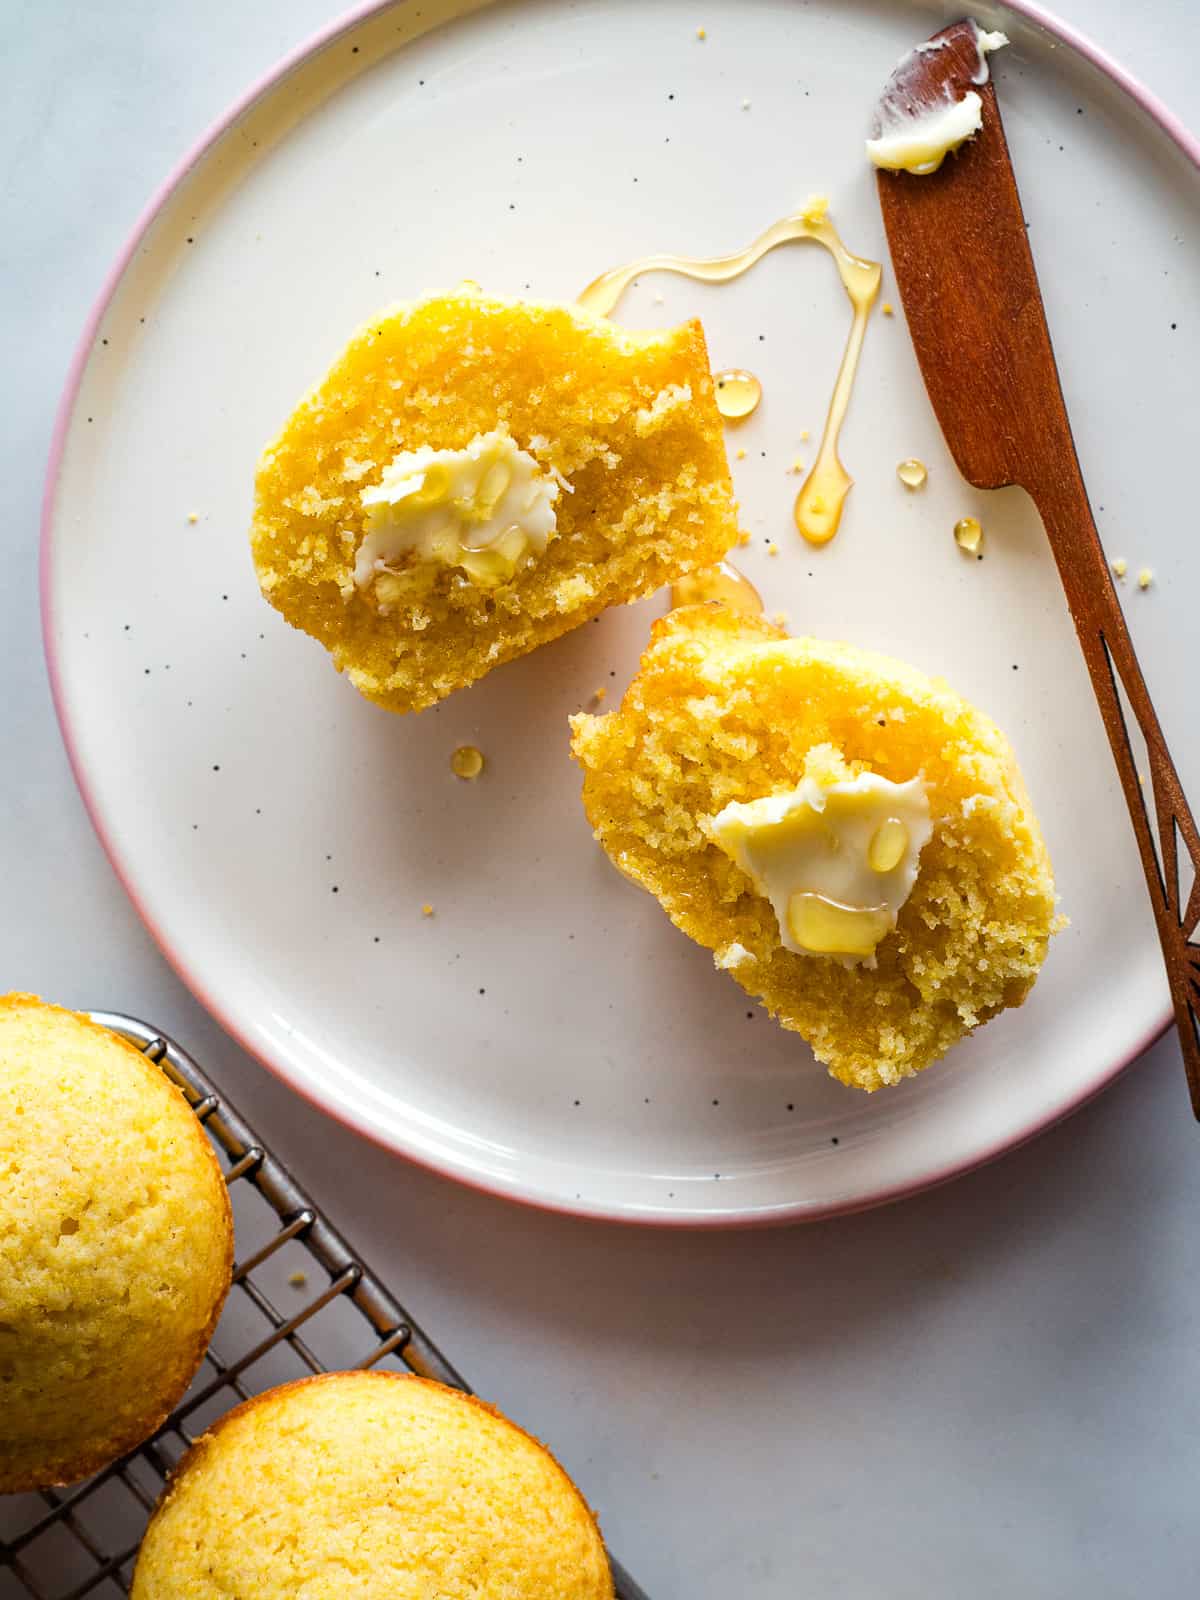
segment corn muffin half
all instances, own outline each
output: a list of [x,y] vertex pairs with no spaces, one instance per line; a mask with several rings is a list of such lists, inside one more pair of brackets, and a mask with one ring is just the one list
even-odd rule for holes
[[140,1550],[132,1587],[133,1600],[296,1600],[612,1600],[611,1573],[595,1520],[571,1481],[543,1447],[485,1403],[426,1380],[392,1373],[341,1372],[289,1384],[253,1399],[222,1418],[182,1460],[150,1522]]
[[362,695],[395,712],[418,710],[619,603],[636,599],[675,577],[719,560],[737,538],[731,484],[702,328],[694,321],[668,331],[632,332],[567,306],[491,299],[469,285],[454,293],[390,307],[360,329],[324,380],[307,396],[260,459],[251,543],[262,592],[290,623],[319,639]]
[[621,707],[609,715],[573,717],[573,753],[584,770],[583,803],[597,838],[619,870],[657,897],[670,917],[787,1028],[801,1033],[836,1078],[869,1091],[916,1073],[977,1025],[1027,997],[1058,921],[1049,857],[1011,748],[995,724],[940,682],[903,663],[844,644],[788,638],[781,630],[720,603],[681,608],[659,622]]
[[37,1488],[79,1480],[135,1446],[157,1429],[184,1393],[203,1356],[229,1286],[232,1262],[232,1219],[226,1186],[208,1138],[180,1093],[135,1047],[83,1017],[19,993],[0,998],[0,1491]]

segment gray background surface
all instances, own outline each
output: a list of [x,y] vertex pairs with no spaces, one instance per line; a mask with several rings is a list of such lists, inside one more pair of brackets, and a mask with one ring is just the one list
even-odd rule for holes
[[[613,1544],[657,1600],[789,1600],[806,1593],[855,1597],[1180,1596],[1200,1593],[1196,1484],[1200,1453],[1200,1135],[1190,1118],[1175,1044],[1160,1042],[1099,1102],[1020,1152],[946,1189],[877,1213],[799,1230],[739,1236],[667,1236],[534,1214],[429,1177],[354,1137],[296,1099],[227,1040],[174,978],[133,913],[94,837],[67,767],[45,682],[36,603],[36,524],[52,415],[73,343],[105,271],[148,195],[184,148],[251,80],[340,9],[329,0],[35,0],[6,2],[0,59],[4,522],[0,530],[0,987],[28,988],[69,1004],[123,1009],[153,1019],[189,1044],[482,1391],[554,1445],[598,1509]],[[1200,7],[1192,0],[1060,0],[1059,13],[1095,37],[1191,123],[1200,123]]]

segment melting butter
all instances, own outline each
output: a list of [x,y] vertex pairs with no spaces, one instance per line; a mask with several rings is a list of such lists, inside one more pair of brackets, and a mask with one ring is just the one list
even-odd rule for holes
[[[982,128],[982,97],[973,89],[955,101],[947,88],[944,97],[934,101],[923,100],[912,89],[912,79],[919,71],[918,57],[946,47],[947,39],[936,39],[917,46],[899,64],[879,105],[879,134],[866,142],[868,159],[880,169],[926,175],[939,169],[946,156],[957,149]],[[987,82],[989,75],[988,54],[1008,44],[1008,38],[1001,32],[986,32],[973,22],[978,63],[971,81],[978,86]]]
[[380,481],[363,490],[360,499],[366,515],[366,531],[356,554],[354,581],[360,590],[375,584],[376,598],[386,604],[404,584],[404,575],[392,570],[414,555],[418,563],[439,563],[460,568],[475,583],[488,589],[510,581],[521,567],[542,553],[556,530],[555,502],[561,487],[504,429],[476,436],[463,450],[437,450],[427,446],[398,453],[383,471]]
[[870,772],[826,785],[806,776],[796,788],[752,801],[729,803],[708,824],[708,832],[721,849],[742,869],[774,909],[783,946],[798,954],[837,956],[849,964],[874,965],[876,947],[891,930],[916,881],[920,854],[932,833],[927,793],[920,775],[899,785]]
[[882,273],[880,264],[856,256],[846,248],[829,217],[826,197],[814,196],[803,209],[772,224],[745,249],[723,257],[697,258],[661,254],[649,256],[601,274],[579,295],[578,304],[595,315],[609,316],[635,278],[652,271],[667,271],[717,285],[741,276],[773,249],[796,240],[810,240],[823,246],[831,255],[853,309],[853,317],[816,458],[795,500],[794,519],[799,532],[812,544],[825,544],[837,533],[846,497],[853,482],[840,460],[838,449],[841,428],[848,408],[869,314],[878,296]]
[[973,88],[960,100],[934,107],[900,122],[879,137],[867,141],[867,152],[872,164],[881,169],[924,175],[937,171],[947,155],[956,150],[982,128],[982,99]]

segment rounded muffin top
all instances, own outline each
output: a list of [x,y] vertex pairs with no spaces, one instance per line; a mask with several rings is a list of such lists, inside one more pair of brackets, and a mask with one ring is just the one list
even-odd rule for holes
[[224,1600],[252,1594],[256,1600],[327,1600],[478,1600],[482,1595],[514,1600],[612,1600],[612,1581],[597,1525],[578,1492],[544,1447],[482,1402],[427,1380],[390,1373],[346,1371],[309,1379],[265,1393],[228,1414],[185,1457],[146,1533],[134,1578],[133,1600]]
[[232,1223],[227,1189],[208,1139],[180,1093],[136,1048],[84,1017],[16,993],[0,1002],[0,1491],[68,1482],[97,1469],[153,1432],[180,1398],[199,1363],[229,1287],[232,1259]]

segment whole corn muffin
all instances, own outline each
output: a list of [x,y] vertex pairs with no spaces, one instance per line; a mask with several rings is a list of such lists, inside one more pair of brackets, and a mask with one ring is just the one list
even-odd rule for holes
[[458,291],[388,308],[360,329],[322,382],[303,400],[259,462],[251,544],[262,592],[292,625],[319,639],[361,694],[394,712],[418,710],[619,603],[641,597],[677,576],[721,559],[737,537],[731,483],[701,325],[694,321],[668,331],[632,332],[567,305],[501,301],[466,285]]
[[230,1284],[233,1223],[226,1186],[208,1139],[180,1093],[136,1048],[86,1018],[21,993],[0,997],[0,1492],[35,1488],[77,1481],[135,1446],[157,1428],[184,1393],[202,1358]]
[[620,708],[606,716],[573,717],[573,753],[584,770],[583,803],[596,837],[619,870],[656,896],[676,926],[696,941],[786,1028],[798,1031],[839,1080],[870,1092],[917,1072],[941,1056],[958,1038],[1029,994],[1058,923],[1049,856],[1012,750],[997,726],[943,683],[906,664],[850,645],[789,638],[777,627],[718,603],[680,608],[659,622]]
[[612,1600],[612,1579],[596,1522],[572,1482],[541,1445],[479,1400],[426,1380],[392,1373],[341,1371],[270,1390],[226,1415],[183,1458],[151,1520],[140,1551],[132,1588],[133,1600],[296,1600],[596,1600]]

